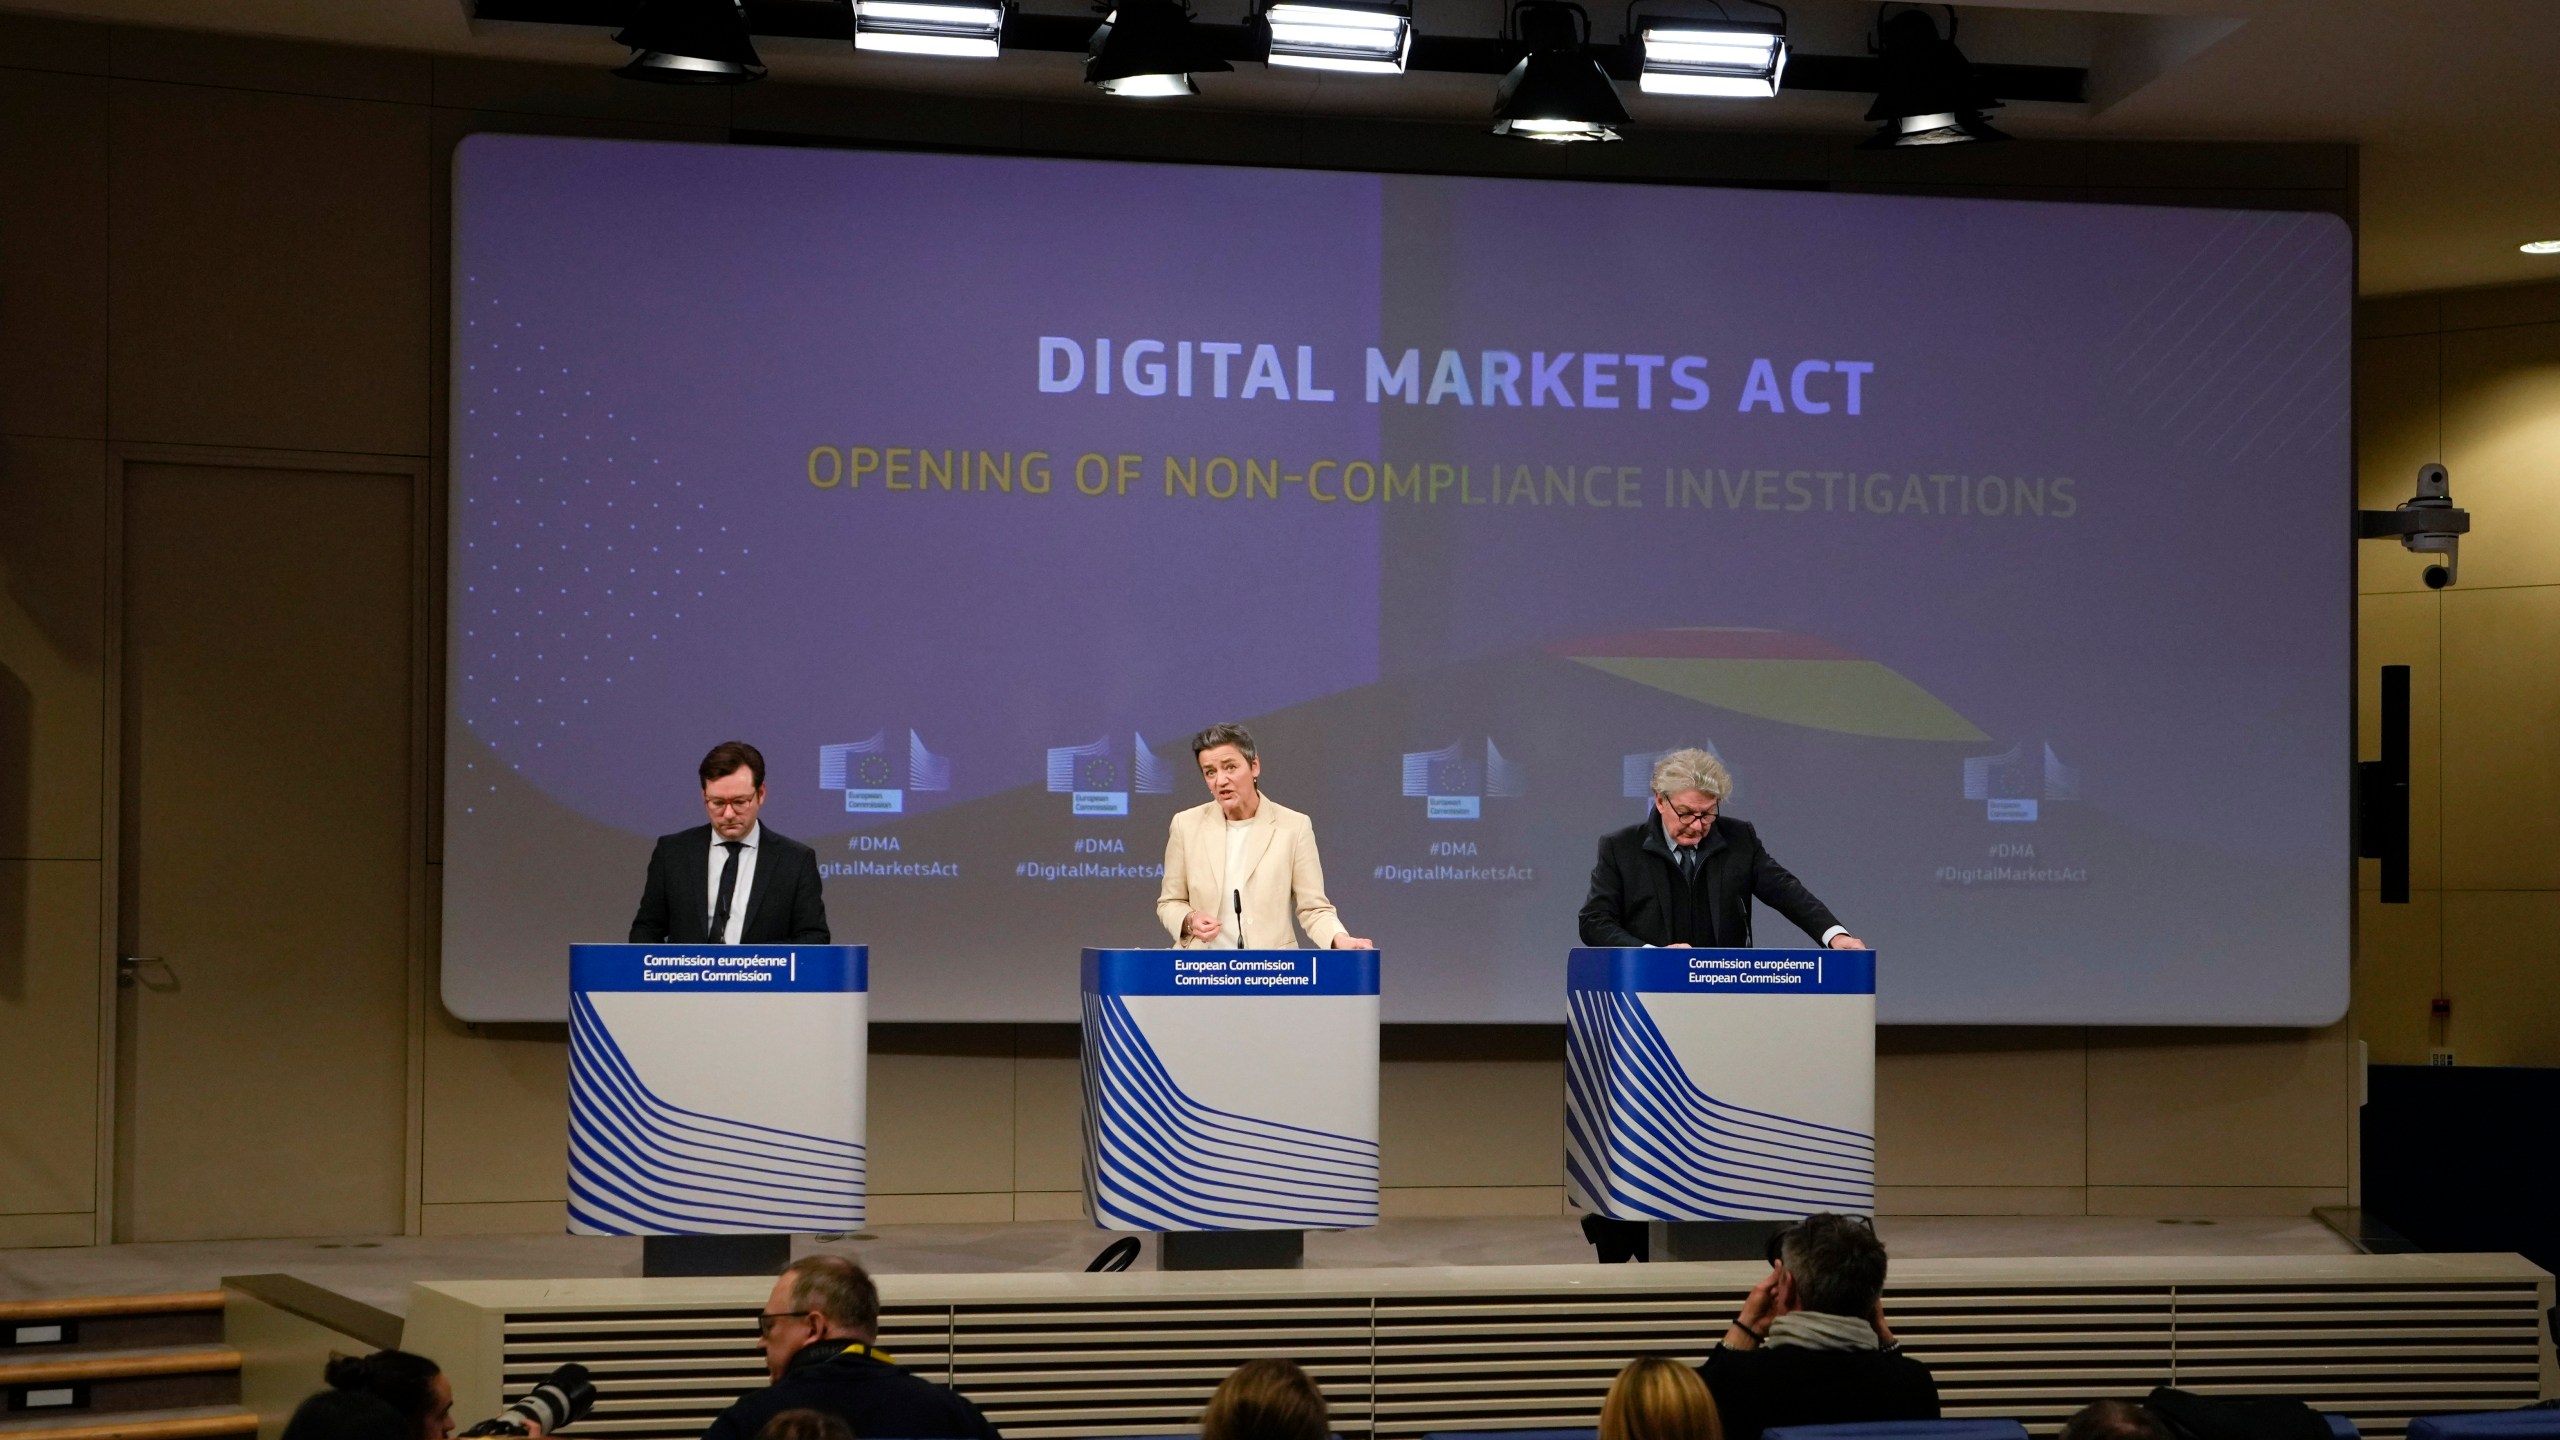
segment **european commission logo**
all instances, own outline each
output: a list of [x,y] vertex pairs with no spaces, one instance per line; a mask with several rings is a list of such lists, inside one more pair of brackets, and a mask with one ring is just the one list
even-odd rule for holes
[[893,743],[883,731],[862,742],[821,746],[819,752],[820,788],[843,793],[846,812],[865,814],[903,814],[906,792],[947,792],[951,787],[951,760],[928,749],[917,733],[911,730],[905,748],[903,775]]
[[2042,802],[2078,800],[2081,780],[2077,769],[2062,763],[2050,743],[2038,743],[2039,754],[2031,753],[2026,742],[2017,743],[2001,754],[1967,758],[1963,762],[1965,799],[1985,803],[1987,821],[2029,823],[2038,820]]
[[1402,758],[1402,794],[1426,800],[1425,818],[1437,820],[1480,820],[1484,798],[1513,798],[1525,794],[1525,777],[1520,768],[1507,760],[1489,737],[1483,742],[1481,757],[1462,740],[1440,750],[1405,753]]
[[[1140,794],[1170,794],[1175,790],[1176,770],[1171,762],[1148,747],[1142,735],[1133,731],[1129,750],[1119,753],[1109,735],[1084,745],[1053,747],[1047,750],[1047,788],[1050,793],[1071,795],[1071,813],[1080,816],[1127,816],[1131,789]],[[1125,769],[1119,757],[1124,752],[1129,758]]]

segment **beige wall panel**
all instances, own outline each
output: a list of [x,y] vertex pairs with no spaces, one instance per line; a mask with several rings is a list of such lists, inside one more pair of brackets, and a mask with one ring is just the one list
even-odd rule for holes
[[2560,487],[2552,484],[2552,457],[2560,452],[2560,324],[2545,323],[2484,330],[2450,331],[2443,337],[2443,460],[2449,468],[2453,497],[2473,514],[2473,531],[2462,540],[2460,583],[2466,587],[2560,583]]
[[2453,889],[2560,889],[2560,718],[2560,667],[2551,662],[2560,651],[2560,586],[2473,590],[2466,570],[2464,586],[2445,593],[2442,686],[2443,885]]
[[1982,1027],[1887,1027],[1878,1033],[1877,1080],[1878,1182],[1890,1186],[2077,1186],[2086,1182],[2086,1060],[2081,1031]]
[[567,1043],[556,1026],[467,1026],[431,1002],[424,1050],[422,1199],[427,1205],[503,1202],[564,1202],[566,1197]]
[[[2093,1215],[2179,1217],[2196,1216],[2304,1216],[2317,1207],[2344,1205],[2348,1195],[2344,1187],[2158,1186],[2092,1187],[2088,1197],[2088,1213]],[[2339,1253],[2346,1253],[2349,1247],[2342,1238],[2338,1243]]]
[[[875,1198],[870,1218],[892,1224],[892,1213],[915,1219],[1011,1219],[1015,1144],[1013,1059],[1005,1026],[904,1026],[874,1030],[868,1077],[869,1190]],[[998,1193],[1003,1195],[1003,1214],[991,1216],[913,1214],[913,1205],[883,1210],[878,1197]],[[916,1031],[932,1031],[934,1039],[918,1042]]]
[[124,477],[123,944],[167,966],[126,993],[118,1237],[137,1241],[395,1232],[404,1218],[412,886],[412,479],[399,475],[130,463]]
[[969,1192],[934,1194],[887,1194],[874,1189],[867,1204],[866,1225],[981,1224],[1007,1223],[1015,1219],[1014,1196],[1009,1192]]
[[2454,1002],[2449,1034],[2459,1064],[2560,1066],[2560,963],[2556,963],[2554,935],[2560,935],[2560,891],[2456,892],[2446,896],[2444,937],[2446,992]]
[[1562,1185],[1504,1187],[1391,1187],[1380,1190],[1381,1217],[1390,1220],[1437,1218],[1441,1219],[1561,1215],[1567,1212]]
[[2560,282],[2542,281],[2527,284],[2477,287],[2437,292],[2441,328],[2447,331],[2467,330],[2537,323],[2560,323]]
[[717,86],[677,86],[634,83],[611,74],[611,65],[582,66],[458,56],[438,56],[434,59],[433,102],[437,107],[501,114],[539,115],[670,124],[724,132],[731,122],[734,99],[729,88]]
[[427,110],[419,107],[118,80],[114,86],[111,240],[110,429],[119,440],[420,455],[427,447]]
[[2393,336],[2424,334],[2431,335],[2441,330],[2441,308],[2437,295],[2430,293],[2363,298],[2356,305],[2355,329],[2360,345],[2365,340]]
[[[2442,883],[2442,786],[2440,632],[2442,593],[2419,588],[2403,592],[2369,593],[2359,598],[2356,674],[2359,758],[2376,758],[2380,742],[2380,667],[2406,664],[2411,668],[2410,721],[2410,882],[2413,889],[2433,888]],[[2359,885],[2369,889],[2379,885],[2379,861],[2359,861]]]
[[0,68],[0,221],[0,432],[100,438],[106,433],[108,82],[92,77]]
[[2086,1212],[2086,1187],[2072,1186],[1915,1186],[1879,1185],[1877,1199],[1878,1213],[1886,1215],[1986,1215],[1990,1216],[2077,1215]]
[[[2412,498],[2418,466],[2444,458],[2439,423],[2439,335],[2423,334],[2358,340],[2354,364],[2354,390],[2359,503],[2363,508],[2388,509]],[[2357,545],[2358,581],[2361,591],[2426,591],[2420,575],[2430,559],[2409,554],[2393,541],[2368,541]],[[2455,475],[2455,495],[2470,503],[2461,475]]]
[[99,441],[0,436],[0,587],[0,858],[98,859],[100,852],[103,743],[102,639],[104,604],[105,453]]
[[89,1211],[95,1204],[97,1160],[98,1011],[100,932],[100,867],[96,862],[0,860],[0,1057],[0,1160],[0,1214]]
[[232,89],[423,105],[432,99],[432,58],[409,52],[274,39],[248,35],[133,27],[119,30],[114,49],[114,72],[117,77]]
[[2089,1176],[2094,1210],[2102,1186],[2294,1187],[2345,1186],[2347,1174],[2345,1025],[2313,1030],[2092,1030],[2089,1069]]
[[567,1212],[563,1200],[504,1203],[424,1204],[420,1210],[420,1233],[425,1236],[532,1235],[557,1235],[567,1231]]
[[1018,1191],[1014,1198],[1014,1220],[1030,1222],[1085,1219],[1082,1190],[1070,1191]]
[[2445,898],[2441,892],[2413,889],[2407,905],[2384,905],[2372,890],[2360,892],[2357,951],[2351,1019],[2354,1037],[2366,1041],[2370,1062],[2385,1064],[2424,1064],[2430,1044],[2430,1004],[2443,980]]
[[0,1214],[0,1250],[42,1248],[88,1247],[94,1243],[94,1215],[89,1212],[15,1215]]
[[1381,1184],[1391,1188],[1561,1186],[1563,1071],[1560,1062],[1533,1059],[1492,1061],[1386,1061],[1380,1075]]
[[1079,1190],[1082,1183],[1082,1099],[1079,1061],[1072,1056],[1022,1055],[1014,1063],[1014,1160],[1012,1185],[1022,1190],[1036,1192]]

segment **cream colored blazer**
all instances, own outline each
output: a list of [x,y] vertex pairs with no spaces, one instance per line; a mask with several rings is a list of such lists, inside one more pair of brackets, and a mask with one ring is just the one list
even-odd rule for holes
[[1243,876],[1225,876],[1226,822],[1215,800],[1175,815],[1171,821],[1157,911],[1168,933],[1185,948],[1197,948],[1202,942],[1182,936],[1185,917],[1192,911],[1224,916],[1231,890],[1243,891],[1243,941],[1254,948],[1297,948],[1297,928],[1303,928],[1310,946],[1327,949],[1346,930],[1325,892],[1317,848],[1309,818],[1274,801],[1264,794],[1242,852]]

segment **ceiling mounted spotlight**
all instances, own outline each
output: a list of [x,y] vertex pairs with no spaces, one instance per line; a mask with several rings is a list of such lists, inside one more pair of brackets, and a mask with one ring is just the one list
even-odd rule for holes
[[2523,254],[2537,255],[2560,254],[2560,240],[2539,240],[2522,243],[2518,248]]
[[1268,65],[1378,74],[1402,74],[1409,60],[1413,36],[1410,6],[1398,4],[1309,3],[1305,0],[1276,0],[1262,14],[1269,36]]
[[854,44],[858,50],[958,58],[996,58],[1000,53],[1005,7],[1001,0],[853,0]]
[[767,71],[753,47],[742,0],[640,0],[628,22],[612,39],[634,51],[631,60],[613,73],[621,77],[658,83],[708,85],[747,83],[764,77]]
[[1629,17],[1641,55],[1640,87],[1645,93],[1732,98],[1771,98],[1777,94],[1788,55],[1785,12],[1774,5],[1763,5],[1779,17],[1774,21],[1736,21],[1727,16],[1712,19]]
[[1982,112],[2004,104],[1982,84],[1955,43],[1957,23],[1954,7],[1949,5],[1947,34],[1942,38],[1928,13],[1914,6],[1882,18],[1872,45],[1879,57],[1883,83],[1865,119],[1879,123],[1878,133],[1860,148],[1877,149],[2010,139],[1985,121]]
[[1183,0],[1124,0],[1107,14],[1089,42],[1084,81],[1111,95],[1139,98],[1197,95],[1193,74],[1231,71],[1232,65],[1211,51],[1192,25],[1190,12]]
[[1517,0],[1511,13],[1515,36],[1528,52],[1503,79],[1496,93],[1494,133],[1523,139],[1556,142],[1617,140],[1631,119],[1605,71],[1588,50],[1589,21],[1586,11],[1570,0]]

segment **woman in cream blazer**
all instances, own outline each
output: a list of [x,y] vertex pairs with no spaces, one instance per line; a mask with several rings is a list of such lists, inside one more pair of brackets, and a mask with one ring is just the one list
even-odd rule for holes
[[[1370,940],[1349,935],[1324,891],[1320,861],[1310,819],[1258,792],[1259,762],[1251,736],[1241,726],[1221,723],[1195,737],[1192,748],[1213,798],[1210,803],[1175,814],[1171,822],[1157,912],[1170,935],[1183,947],[1297,949],[1297,930],[1302,927],[1310,944],[1322,948],[1374,948]],[[1242,915],[1237,914],[1235,895],[1242,895]]]

